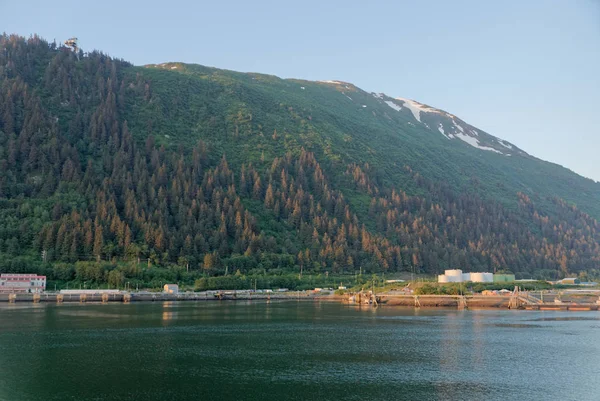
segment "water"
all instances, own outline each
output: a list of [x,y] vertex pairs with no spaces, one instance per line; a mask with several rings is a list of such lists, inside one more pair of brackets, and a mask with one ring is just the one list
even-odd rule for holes
[[0,400],[221,400],[508,400],[600,400],[600,312],[542,312],[497,310],[463,311],[434,309],[418,310],[396,308],[362,309],[334,303],[289,302],[255,303],[215,302],[145,303],[94,305],[66,304],[62,305],[0,304]]

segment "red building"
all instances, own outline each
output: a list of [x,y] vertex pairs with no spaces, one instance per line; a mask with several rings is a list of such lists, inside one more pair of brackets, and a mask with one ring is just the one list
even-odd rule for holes
[[4,273],[0,275],[0,293],[39,293],[45,291],[46,287],[46,276],[40,276],[36,274],[20,274]]

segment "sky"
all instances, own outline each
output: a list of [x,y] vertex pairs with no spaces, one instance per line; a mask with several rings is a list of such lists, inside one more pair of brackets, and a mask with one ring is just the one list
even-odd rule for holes
[[560,164],[584,176],[600,181],[600,0],[516,0],[494,1],[468,0],[391,1],[318,0],[288,1],[244,0],[96,1],[18,1],[0,0],[0,31],[28,36],[35,33],[51,41],[61,42],[76,35],[84,52],[96,49],[138,65],[176,61],[194,63],[240,71],[273,74],[281,77],[314,80],[340,80],[350,82],[367,91],[383,92],[390,96],[410,98],[447,111],[484,131],[513,143],[536,157]]

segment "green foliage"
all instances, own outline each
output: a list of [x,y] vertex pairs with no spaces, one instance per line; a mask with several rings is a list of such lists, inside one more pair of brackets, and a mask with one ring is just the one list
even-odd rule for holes
[[420,286],[414,290],[414,295],[463,295],[468,293],[464,285],[456,284],[448,284],[440,285],[431,283],[427,283]]

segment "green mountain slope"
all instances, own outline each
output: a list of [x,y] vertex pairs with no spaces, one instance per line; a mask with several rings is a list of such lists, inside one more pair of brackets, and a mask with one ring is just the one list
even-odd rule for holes
[[[258,149],[275,153],[281,150],[260,139],[277,129],[279,133],[290,135],[286,150],[299,146],[321,153],[332,162],[368,162],[381,169],[380,173],[392,183],[403,182],[403,170],[394,168],[408,165],[428,178],[445,181],[456,186],[459,191],[472,191],[471,179],[478,179],[480,188],[494,199],[514,203],[516,191],[543,198],[558,197],[576,205],[596,218],[600,217],[600,184],[579,176],[564,168],[535,158],[514,146],[465,123],[451,114],[426,106],[431,112],[420,111],[422,123],[416,119],[413,112],[402,104],[408,101],[393,99],[385,95],[367,93],[351,84],[340,82],[314,82],[282,79],[258,74],[245,74],[180,63],[165,63],[146,67],[158,71],[144,72],[147,79],[153,83],[155,104],[149,106],[161,125],[159,131],[170,132],[166,145],[184,142],[191,137],[210,137],[231,144],[230,137],[242,134],[244,141],[236,151]],[[454,136],[454,132],[469,139],[472,131],[477,131],[480,147],[491,149],[483,151]],[[131,109],[132,115],[138,115],[144,110],[149,114],[148,105]],[[174,110],[171,100],[175,97],[184,110]],[[496,191],[498,185],[507,187],[508,191]],[[140,138],[146,134],[143,124],[140,128]],[[440,127],[446,127],[444,133],[440,133]],[[184,75],[188,80],[172,74]],[[195,132],[190,136],[190,126]]]
[[[418,271],[431,274],[453,266],[467,270],[511,270],[522,276],[551,277],[568,274],[597,275],[600,270],[600,185],[559,166],[538,159],[444,111],[412,101],[366,92],[345,82],[313,82],[242,73],[180,63],[136,67],[96,52],[77,55],[40,39],[4,35],[0,39],[0,162],[3,173],[0,179],[0,269],[15,271],[33,267],[59,279],[86,278],[97,282],[135,278],[148,282],[163,273],[142,268],[138,260],[171,269],[184,266],[197,275],[213,275],[225,272],[277,271],[344,272]],[[37,256],[45,250],[47,264]]]

